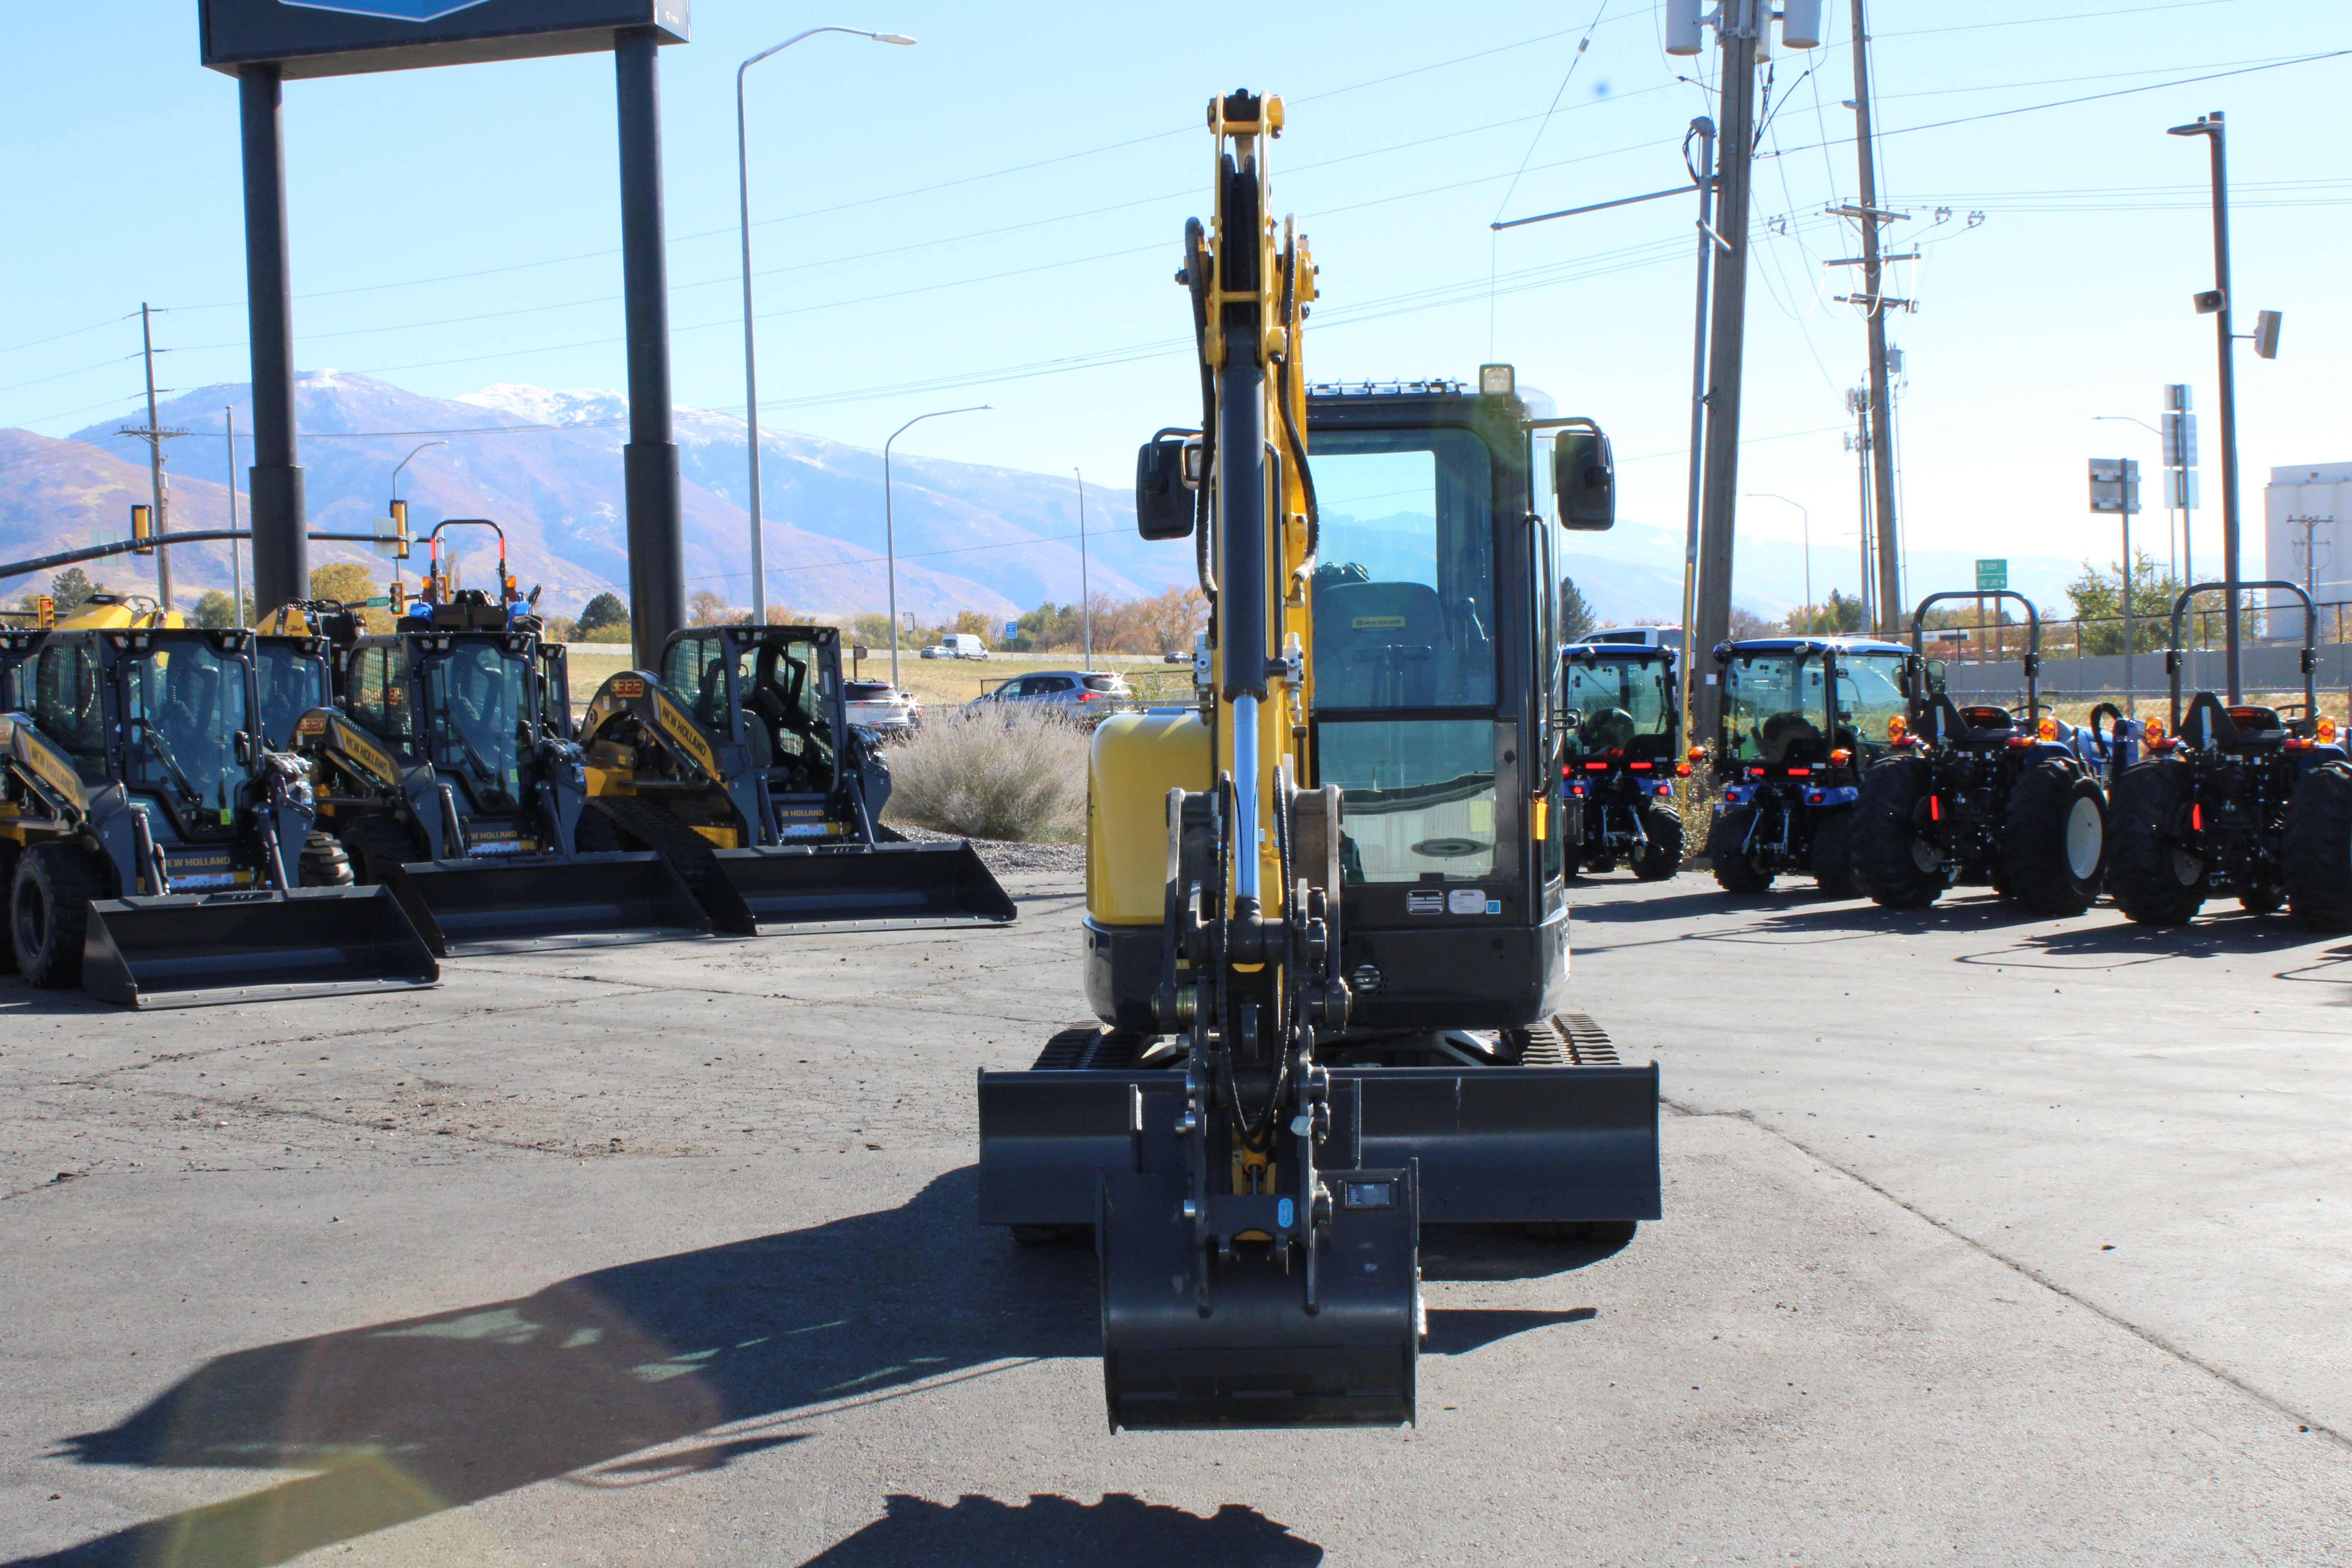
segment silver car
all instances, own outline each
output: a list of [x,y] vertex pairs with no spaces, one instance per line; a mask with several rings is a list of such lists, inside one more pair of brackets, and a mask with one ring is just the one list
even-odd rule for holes
[[1064,716],[1090,722],[1133,707],[1133,693],[1121,677],[1114,672],[1075,670],[1039,671],[1007,680],[978,702],[1034,704],[1057,710]]
[[860,725],[887,736],[908,732],[920,724],[922,709],[911,694],[894,688],[887,683],[853,680],[844,682],[845,717],[848,723]]

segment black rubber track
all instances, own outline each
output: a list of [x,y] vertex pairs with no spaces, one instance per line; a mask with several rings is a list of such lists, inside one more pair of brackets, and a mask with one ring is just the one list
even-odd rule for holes
[[1920,868],[1913,849],[1918,838],[1914,826],[1932,789],[1932,768],[1927,757],[1904,754],[1882,759],[1864,773],[1859,799],[1853,812],[1853,863],[1862,889],[1883,908],[1920,909],[1933,905],[1946,887],[1942,871]]
[[2352,931],[2352,768],[2338,762],[2309,769],[2299,782],[2284,816],[2281,843],[2281,862],[2288,903],[2294,919],[2315,929],[2334,932]]
[[27,848],[20,861],[9,900],[10,931],[16,964],[25,980],[37,988],[71,988],[80,981],[90,901],[110,896],[105,873],[96,856],[75,842],[53,841]]
[[2204,866],[2199,861],[2194,878],[2184,884],[2176,863],[2179,854],[2172,840],[2189,807],[2193,790],[2190,765],[2180,758],[2160,757],[2144,760],[2126,771],[2110,803],[2106,887],[2120,910],[2137,923],[2179,925],[2192,919],[2204,899]]
[[1654,881],[1670,879],[1680,869],[1684,850],[1684,826],[1680,815],[1670,806],[1650,804],[1641,806],[1639,821],[1649,844],[1645,851],[1635,859],[1633,868],[1638,879]]
[[574,830],[574,853],[589,854],[620,851],[623,847],[620,833],[611,818],[593,806],[584,805]]
[[[2096,898],[2104,870],[2105,801],[2097,783],[2064,763],[2053,759],[2024,769],[2012,787],[2004,811],[2000,854],[2002,864],[1999,884],[2003,895],[2035,913],[2068,916],[2083,913]],[[2102,853],[2086,876],[2076,876],[2068,853],[2068,825],[2079,805],[2086,800],[2098,814],[2102,827]]]
[[[24,847],[15,842],[0,841],[0,925],[14,926],[11,913],[14,879]],[[12,930],[0,930],[0,973],[14,973],[16,969]]]
[[1822,812],[1815,816],[1810,868],[1822,895],[1839,900],[1858,897],[1861,886],[1855,865],[1855,808],[1850,807]]
[[303,887],[352,886],[355,880],[351,862],[341,842],[329,834],[313,830],[306,836],[299,864],[299,884]]
[[1771,873],[1759,869],[1741,848],[1755,817],[1752,806],[1730,806],[1716,818],[1709,837],[1709,855],[1715,879],[1723,891],[1745,896],[1768,892],[1774,878]]
[[413,831],[386,814],[377,813],[362,816],[343,828],[340,836],[355,881],[362,886],[382,883],[391,866],[425,859],[425,847]]

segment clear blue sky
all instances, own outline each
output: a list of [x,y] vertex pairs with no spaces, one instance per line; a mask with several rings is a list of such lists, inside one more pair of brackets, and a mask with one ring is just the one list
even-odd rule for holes
[[[989,401],[996,411],[925,426],[913,449],[1122,482],[1141,437],[1195,410],[1184,301],[1171,281],[1182,222],[1208,199],[1207,98],[1240,85],[1285,94],[1291,130],[1275,150],[1278,210],[1297,211],[1323,269],[1307,362],[1315,378],[1469,374],[1489,353],[1616,436],[1626,516],[1679,525],[1687,403],[1691,212],[1681,199],[1490,236],[1489,220],[1674,184],[1685,124],[1712,103],[1659,48],[1654,0],[1441,7],[1379,3],[1258,8],[1248,29],[1217,37],[1163,9],[1052,3],[987,8],[928,0],[829,0],[822,12],[744,0],[698,0],[693,44],[663,51],[677,395],[701,406],[741,406],[731,80],[740,59],[803,26],[834,23],[915,34],[915,49],[822,36],[754,68],[751,156],[765,422],[869,445],[922,410]],[[2115,452],[2154,465],[2154,437],[2095,414],[2155,415],[2162,382],[2197,385],[2209,483],[2198,553],[2218,536],[2213,334],[2188,298],[2210,281],[2204,148],[2163,131],[2213,108],[2231,117],[2238,305],[2287,312],[2281,360],[2240,362],[2249,516],[2270,464],[2352,458],[2342,264],[2352,188],[2335,123],[2352,84],[2352,57],[1937,128],[1937,123],[2352,47],[2352,20],[2317,0],[1990,0],[1969,6],[1885,0],[1872,9],[1885,203],[1917,214],[1895,238],[1925,234],[1927,260],[1889,286],[1922,303],[1892,330],[1907,360],[1900,417],[1906,531],[1914,547],[2113,556],[2111,524],[2086,512],[2083,458]],[[612,66],[601,56],[290,83],[287,92],[299,358],[445,395],[502,381],[607,388],[623,384]],[[194,0],[18,7],[11,90],[1,100],[14,239],[0,260],[0,422],[59,435],[130,407],[139,300],[160,303],[166,386],[246,378],[235,83],[197,65]],[[1852,560],[1855,491],[1843,393],[1863,377],[1863,325],[1841,304],[1853,238],[1821,209],[1854,193],[1847,0],[1831,0],[1831,47],[1780,58],[1759,186],[1743,489],[1780,491],[1810,508],[1822,582]],[[1742,530],[1794,539],[1795,508],[1750,501]]]

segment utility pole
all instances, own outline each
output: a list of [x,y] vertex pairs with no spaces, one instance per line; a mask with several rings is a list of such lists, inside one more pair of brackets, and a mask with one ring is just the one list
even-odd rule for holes
[[[1695,690],[1694,735],[1711,735],[1717,727],[1722,688],[1707,654],[1728,637],[1734,559],[1745,306],[1752,185],[1759,34],[1769,23],[1769,0],[1722,0],[1717,22],[1721,55],[1716,235],[1723,252],[1717,272],[1708,334],[1709,360],[1696,620],[1688,640],[1688,656],[1703,681]],[[1697,49],[1695,26],[1688,37],[1690,53]]]
[[1884,637],[1898,634],[1900,591],[1885,315],[1890,306],[1908,309],[1909,301],[1886,300],[1882,289],[1881,225],[1908,216],[1878,208],[1869,89],[1865,0],[1853,0],[1853,46],[1860,207],[1841,209],[1856,218],[1863,240],[1864,302],[1868,333],[1869,372],[1868,415],[1876,506],[1879,630]]
[[187,434],[184,429],[160,427],[158,416],[150,305],[142,301],[141,311],[148,419],[145,427],[120,427],[116,434],[137,437],[148,441],[151,453],[151,479],[159,607],[166,611],[173,609],[173,585],[164,536],[168,531],[168,504],[161,443],[165,439]]
[[1849,388],[1846,394],[1846,408],[1856,418],[1856,429],[1843,437],[1846,449],[1857,455],[1859,512],[1858,533],[1861,590],[1865,621],[1875,629],[1881,623],[1876,608],[1879,599],[1873,574],[1873,552],[1871,547],[1872,490],[1870,465],[1869,397],[1865,388]]
[[1717,137],[1714,121],[1704,116],[1692,120],[1685,142],[1695,137],[1700,143],[1700,162],[1693,171],[1699,196],[1697,228],[1690,432],[1686,489],[1686,536],[1682,622],[1683,649],[1678,664],[1679,682],[1678,705],[1685,740],[1698,732],[1694,727],[1692,672],[1696,667],[1695,612],[1699,556],[1706,405],[1706,380],[1711,262],[1718,239],[1713,222],[1713,198],[1718,174]]

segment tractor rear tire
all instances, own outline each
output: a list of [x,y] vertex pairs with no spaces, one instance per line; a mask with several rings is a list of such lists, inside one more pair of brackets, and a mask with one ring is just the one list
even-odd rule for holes
[[1669,879],[1678,873],[1684,856],[1684,826],[1680,815],[1671,807],[1647,804],[1641,808],[1639,821],[1648,842],[1646,849],[1633,861],[1632,868],[1639,880],[1651,881]]
[[299,885],[305,888],[352,886],[355,882],[352,868],[341,842],[330,834],[313,831],[306,836],[299,864]]
[[2333,933],[2352,931],[2352,767],[2333,762],[2307,771],[2294,790],[2284,818],[2280,858],[2288,904],[2294,918],[2305,925]]
[[1851,808],[1823,812],[1816,818],[1810,864],[1820,892],[1826,898],[1845,900],[1856,897],[1861,889],[1855,862],[1854,809]]
[[1755,819],[1754,807],[1742,805],[1726,809],[1716,818],[1710,834],[1708,852],[1715,879],[1725,892],[1748,897],[1768,892],[1773,881],[1773,872],[1758,866],[1752,858],[1741,848]]
[[2192,805],[2193,782],[2189,763],[2176,757],[2147,758],[2124,772],[2110,805],[2107,884],[2118,908],[2136,923],[2179,926],[2192,919],[2205,898],[2206,865],[2202,859],[2179,849],[2174,842]]
[[93,853],[73,842],[48,842],[26,849],[17,866],[9,898],[10,938],[16,966],[26,983],[44,989],[69,988],[80,983],[90,902],[110,896],[103,867]]
[[360,817],[342,831],[341,840],[355,881],[361,885],[382,884],[393,866],[425,858],[425,849],[412,830],[382,812]]
[[2039,914],[2070,916],[2083,913],[2096,900],[2105,859],[2105,802],[2096,782],[2062,761],[2051,760],[2024,770],[2012,787],[2005,808],[1998,885],[2003,896]]
[[1934,904],[1947,886],[1940,851],[1917,833],[1917,822],[1932,795],[1932,765],[1925,756],[1903,755],[1883,759],[1864,773],[1853,828],[1854,867],[1863,890],[1882,908],[1923,909]]

